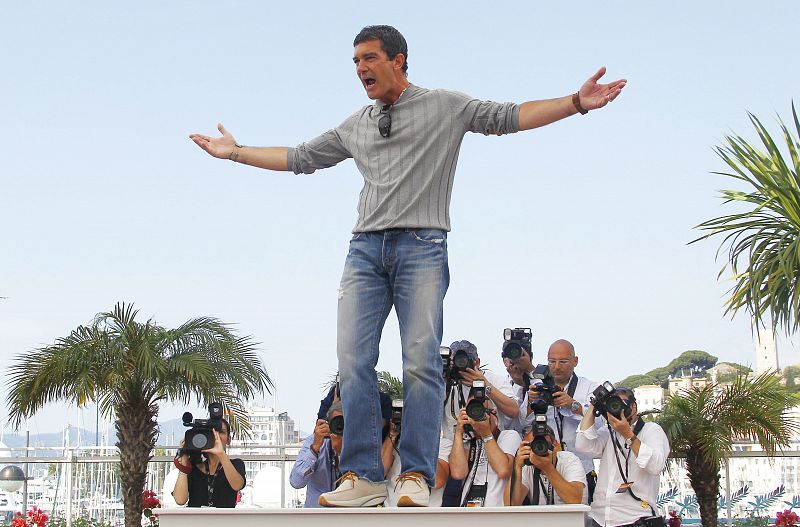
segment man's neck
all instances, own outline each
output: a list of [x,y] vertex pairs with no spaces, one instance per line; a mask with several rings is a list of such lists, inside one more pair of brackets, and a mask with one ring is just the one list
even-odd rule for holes
[[385,97],[380,100],[381,103],[392,105],[396,103],[400,98],[410,84],[406,77],[404,75],[402,79],[398,79],[393,88],[387,93]]

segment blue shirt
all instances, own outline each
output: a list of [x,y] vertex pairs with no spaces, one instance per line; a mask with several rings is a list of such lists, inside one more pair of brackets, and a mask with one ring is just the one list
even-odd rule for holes
[[292,487],[297,489],[306,487],[306,495],[305,508],[316,508],[320,507],[318,503],[319,496],[323,493],[333,491],[338,477],[338,469],[334,468],[334,452],[329,439],[325,439],[317,455],[311,449],[311,445],[314,439],[313,433],[305,439],[291,472],[290,477],[290,483]]

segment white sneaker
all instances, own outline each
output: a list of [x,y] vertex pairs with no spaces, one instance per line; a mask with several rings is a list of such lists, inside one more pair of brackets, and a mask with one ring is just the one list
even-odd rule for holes
[[321,494],[318,501],[319,505],[327,507],[373,507],[381,504],[387,499],[387,490],[384,482],[373,483],[363,478],[359,478],[354,472],[347,472],[339,479],[337,488],[330,492]]
[[398,497],[397,504],[398,507],[427,507],[429,503],[430,493],[430,487],[422,474],[415,472],[409,472],[400,475],[397,479],[396,488],[396,493]]

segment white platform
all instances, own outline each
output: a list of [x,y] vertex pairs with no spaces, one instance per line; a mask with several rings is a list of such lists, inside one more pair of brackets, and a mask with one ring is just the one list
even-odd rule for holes
[[505,527],[529,527],[533,525],[544,527],[583,527],[584,514],[591,509],[585,505],[541,505],[534,506],[471,508],[365,508],[359,509],[337,508],[311,509],[263,509],[167,508],[158,510],[161,527],[260,527],[269,526],[312,527],[408,527],[486,527],[490,525],[501,525]]

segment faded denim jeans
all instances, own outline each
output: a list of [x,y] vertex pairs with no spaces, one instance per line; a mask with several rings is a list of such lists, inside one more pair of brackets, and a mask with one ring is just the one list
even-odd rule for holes
[[443,302],[449,283],[446,232],[438,229],[390,229],[383,231],[355,234],[351,240],[339,291],[337,345],[340,387],[345,419],[345,427],[340,465],[342,472],[352,471],[361,477],[376,483],[385,479],[381,455],[381,414],[375,368],[378,360],[381,335],[387,317],[393,305],[398,317],[402,350],[404,397],[403,420],[399,449],[403,472],[423,473],[430,485],[434,483],[444,390],[439,350],[443,329]]

